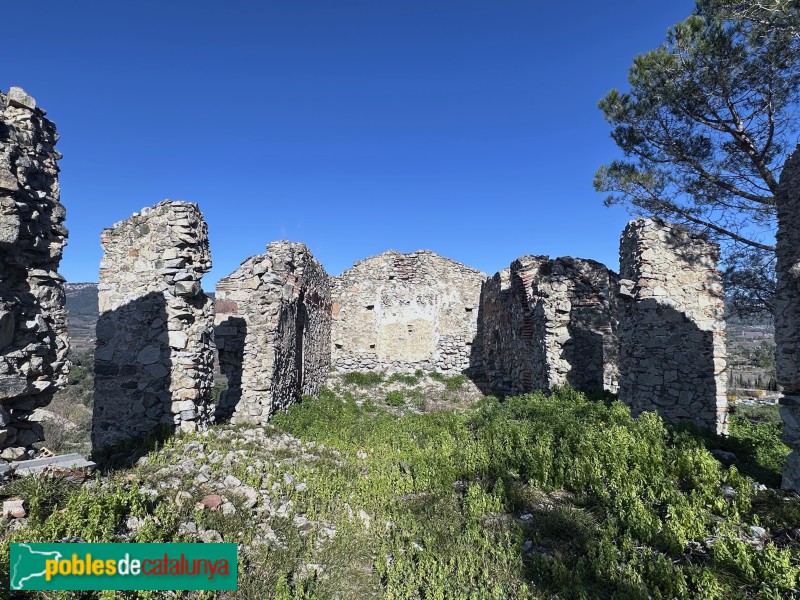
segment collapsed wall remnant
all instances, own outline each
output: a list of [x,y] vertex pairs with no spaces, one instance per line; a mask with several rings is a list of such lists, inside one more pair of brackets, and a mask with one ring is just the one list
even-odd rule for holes
[[620,343],[619,372],[619,398],[637,413],[647,410],[658,411],[666,420],[674,422],[685,420],[723,434],[727,432],[726,361],[724,309],[721,276],[717,268],[719,247],[685,228],[651,218],[631,221],[622,234],[620,249],[619,318],[618,333]]
[[469,368],[477,331],[478,309],[481,285],[487,279],[485,274],[426,250],[405,254],[391,251],[359,261],[350,269],[331,280],[333,301],[332,364],[337,370],[348,371],[386,370],[400,372],[420,369],[445,373],[460,373]]
[[19,87],[12,87],[7,95],[0,92],[0,460],[9,461],[32,458],[35,453],[32,445],[44,440],[42,425],[31,420],[34,409],[49,404],[55,391],[66,383],[68,343],[63,279],[57,272],[68,233],[63,224],[66,212],[60,202],[57,161],[62,157],[54,147],[58,139],[55,126],[36,105],[36,101]]
[[481,297],[480,327],[482,342],[482,366],[490,388],[509,394],[527,393],[536,390],[547,390],[566,384],[582,391],[617,390],[617,342],[614,319],[612,315],[616,275],[597,261],[567,257],[552,259],[546,256],[523,256],[485,283]]
[[206,224],[196,204],[168,200],[141,211],[103,231],[101,241],[104,250],[98,287],[100,316],[97,326],[95,358],[95,382],[92,442],[94,449],[105,449],[127,438],[151,437],[163,426],[189,431],[204,427],[212,420],[211,390],[213,385],[213,302],[202,290],[200,280],[211,267]]
[[304,396],[317,393],[324,382],[330,365],[331,297],[329,277],[304,244],[281,241],[268,244],[266,253],[251,257],[229,276],[219,281],[216,290],[216,336],[221,372],[228,377],[228,389],[222,393],[217,411],[218,418],[230,418],[234,422],[266,422],[276,411],[284,409]]
[[784,165],[776,195],[778,217],[776,274],[777,278],[775,305],[776,373],[778,383],[782,388],[782,396],[780,400],[780,411],[784,426],[783,431],[784,441],[791,449],[783,475],[782,486],[787,489],[800,490],[800,144]]

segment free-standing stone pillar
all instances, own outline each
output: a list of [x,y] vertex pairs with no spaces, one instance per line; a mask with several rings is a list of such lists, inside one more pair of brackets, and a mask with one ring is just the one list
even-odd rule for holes
[[200,281],[211,265],[206,225],[197,206],[186,202],[164,201],[104,230],[101,237],[104,253],[100,268],[99,289],[100,318],[97,325],[95,360],[95,385],[92,439],[94,449],[104,449],[126,439],[151,437],[162,426],[189,431],[204,427],[213,419],[211,392],[213,384],[213,303],[202,290]]
[[34,409],[49,404],[55,391],[66,382],[68,347],[63,279],[57,272],[68,233],[63,225],[65,211],[59,200],[58,168],[56,162],[61,157],[54,147],[58,138],[54,124],[45,118],[45,112],[36,107],[36,102],[20,88],[12,87],[7,95],[0,92],[0,459],[19,460],[34,456],[33,444],[44,440],[41,424],[28,420]]
[[223,392],[217,411],[218,418],[230,418],[234,422],[264,423],[276,412],[298,401],[302,395],[316,394],[324,382],[330,365],[331,297],[329,277],[304,244],[281,241],[268,244],[266,253],[249,258],[233,273],[219,282],[216,289],[216,324],[215,336],[219,354],[221,371],[228,377],[229,389]]
[[784,425],[784,441],[792,448],[783,476],[783,487],[787,489],[800,490],[800,145],[784,165],[776,198],[778,217],[775,316],[776,362],[777,380],[783,391],[780,410]]
[[619,398],[637,413],[648,410],[658,412],[667,420],[673,422],[685,420],[722,434],[727,432],[726,361],[724,309],[721,276],[717,269],[719,247],[684,228],[651,218],[631,221],[623,232],[620,249],[620,276],[619,303],[620,377]]
[[567,384],[581,391],[617,390],[617,342],[612,315],[616,275],[599,262],[569,257],[551,259],[546,256],[524,256],[513,262],[509,268],[498,273],[484,285],[481,297],[482,366],[493,389],[513,394],[544,390]]

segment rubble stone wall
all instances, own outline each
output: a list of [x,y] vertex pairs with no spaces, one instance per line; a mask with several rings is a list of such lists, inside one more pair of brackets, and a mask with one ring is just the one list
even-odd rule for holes
[[727,432],[726,363],[724,310],[721,276],[717,268],[719,247],[684,228],[651,218],[632,221],[623,232],[620,249],[619,326],[620,353],[619,362],[620,372],[619,397],[637,413],[655,410],[670,422],[685,420],[722,434]]
[[482,342],[482,367],[490,389],[509,394],[527,393],[536,390],[547,390],[566,384],[583,391],[607,390],[613,392],[617,390],[617,342],[613,309],[616,275],[602,264],[594,261],[567,257],[552,259],[546,256],[524,256],[486,282],[481,297],[480,326]]
[[331,297],[329,276],[304,244],[282,241],[268,244],[267,253],[249,258],[233,273],[219,282],[216,289],[216,341],[222,373],[227,376],[229,388],[222,395],[218,409],[218,418],[229,418],[234,422],[265,422],[276,412],[296,402],[304,395],[316,394],[324,382],[330,366],[331,312]]
[[213,418],[211,395],[214,362],[212,301],[202,290],[200,280],[211,266],[206,224],[197,206],[186,202],[165,201],[141,211],[103,231],[101,241],[104,251],[98,284],[100,317],[97,326],[95,358],[95,384],[92,441],[94,449],[103,449],[129,438],[148,438],[164,426],[189,431],[205,427]]
[[359,261],[350,269],[331,279],[333,306],[332,345],[332,365],[340,371],[361,371],[384,370],[395,372],[412,372],[419,369],[444,373],[460,373],[475,365],[472,347],[478,332],[478,311],[481,287],[487,276],[483,273],[426,250],[405,254],[391,251]]
[[782,388],[780,412],[784,423],[784,441],[792,450],[783,474],[783,488],[800,491],[800,145],[785,163],[781,176],[776,201],[778,212],[777,255],[777,283],[775,307],[776,370],[778,383]]
[[62,157],[55,147],[58,137],[55,126],[36,105],[36,101],[20,88],[12,87],[8,94],[0,93],[0,459],[17,460],[34,457],[33,444],[44,440],[42,426],[31,419],[34,409],[49,404],[55,391],[66,383],[68,343],[63,279],[57,272],[67,236],[64,225],[65,211],[60,202],[57,161]]

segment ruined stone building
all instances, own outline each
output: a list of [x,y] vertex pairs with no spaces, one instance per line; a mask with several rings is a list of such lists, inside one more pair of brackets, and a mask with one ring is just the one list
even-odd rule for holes
[[30,458],[34,452],[32,445],[44,439],[42,425],[30,419],[34,409],[49,404],[55,391],[66,382],[68,347],[63,279],[57,272],[68,233],[64,227],[65,211],[60,202],[57,160],[62,157],[55,147],[58,137],[56,129],[33,99],[20,88],[12,87],[8,94],[0,94],[0,459],[11,460]]
[[776,200],[778,213],[777,252],[777,281],[775,305],[776,370],[778,383],[783,389],[780,405],[780,411],[784,426],[784,441],[791,449],[783,475],[783,488],[800,491],[800,145],[785,163],[780,179]]
[[617,341],[613,311],[615,297],[616,275],[599,262],[568,257],[552,259],[546,256],[525,256],[514,261],[509,268],[498,273],[485,283],[481,297],[480,322],[482,353],[481,368],[492,389],[509,394],[517,394],[550,389],[567,384],[581,391],[617,391]]
[[478,332],[477,325],[481,286],[486,278],[485,274],[426,250],[405,254],[391,251],[359,261],[350,269],[331,279],[333,309],[331,362],[336,369],[344,371],[388,370],[395,372],[412,372],[418,369],[448,373],[460,373],[469,368],[475,340]]
[[685,229],[656,219],[638,219],[628,224],[622,236],[620,248],[620,287],[618,308],[620,352],[619,361],[619,398],[637,413],[647,410],[656,410],[669,421],[685,420],[720,433],[727,432],[726,360],[723,292],[721,276],[717,268],[720,247]]
[[95,450],[107,448],[127,438],[149,438],[162,427],[193,431],[206,426],[213,418],[211,391],[213,384],[213,305],[201,288],[201,278],[211,267],[206,224],[197,206],[186,202],[165,201],[141,211],[103,231],[101,238],[104,253],[100,267],[99,288],[100,318],[97,325],[95,360],[95,383],[92,443]]
[[[215,410],[211,402],[216,338],[221,370],[230,383],[217,408],[218,418],[258,423],[321,387],[331,366],[340,371],[363,371],[467,373],[493,391],[518,394],[569,384],[579,390],[616,392],[636,413],[654,409],[670,421],[686,420],[724,434],[727,422],[725,333],[718,247],[682,228],[652,218],[629,223],[620,242],[621,275],[592,260],[524,255],[493,277],[426,250],[403,254],[391,251],[362,260],[337,277],[330,277],[302,243],[274,242],[218,283],[215,309],[200,285],[211,264],[206,225],[197,205],[166,200],[102,231],[103,255],[100,272],[92,443],[100,451],[128,438],[150,437],[163,427],[191,432],[212,422]],[[59,194],[55,127],[21,88],[0,95],[0,459],[29,458],[44,435],[41,426],[30,418],[35,408],[46,405],[65,378],[67,345],[63,280],[57,272],[67,234]],[[779,234],[778,367],[787,442],[793,447],[784,485],[800,486],[800,362],[800,236],[800,159],[796,153],[786,166],[778,196],[781,222]]]
[[283,241],[269,244],[266,253],[249,258],[233,273],[219,282],[216,289],[216,335],[221,371],[227,376],[229,386],[220,399],[218,418],[231,418],[235,422],[265,423],[275,412],[299,400],[302,395],[317,393],[326,378],[330,363],[331,315],[331,295],[329,277],[304,244]]

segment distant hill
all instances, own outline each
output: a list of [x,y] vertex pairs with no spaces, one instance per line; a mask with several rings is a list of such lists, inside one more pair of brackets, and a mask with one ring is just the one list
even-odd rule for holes
[[93,345],[96,324],[99,317],[98,298],[98,290],[97,283],[66,283],[66,305],[68,313],[68,328],[72,349],[75,354],[82,354]]

